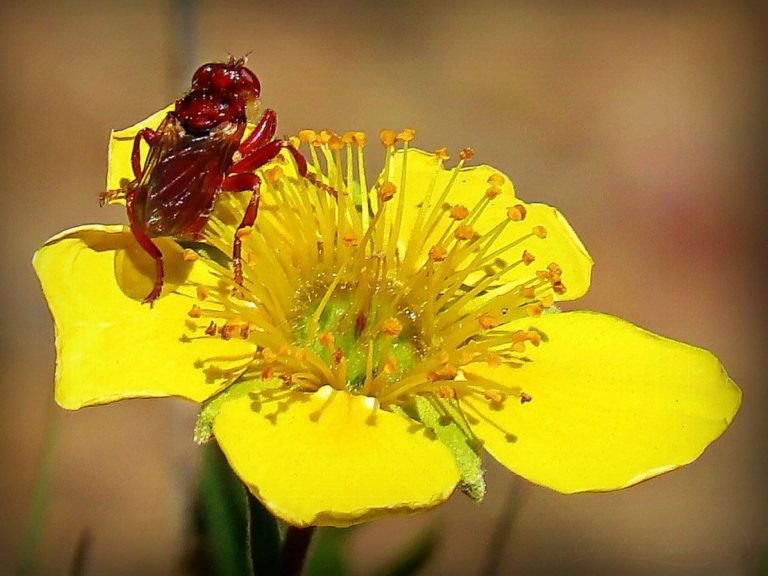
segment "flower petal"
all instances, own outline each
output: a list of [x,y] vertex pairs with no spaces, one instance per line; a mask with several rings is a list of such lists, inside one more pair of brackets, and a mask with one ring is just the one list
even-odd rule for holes
[[288,391],[267,391],[224,403],[214,421],[214,434],[234,470],[271,512],[288,523],[298,526],[326,525],[343,527],[393,514],[406,514],[433,507],[449,497],[458,481],[458,472],[449,451],[422,425],[398,415],[381,410],[372,398],[334,391],[327,386],[312,394]]
[[[508,177],[491,166],[483,165],[461,169],[451,185],[454,171],[440,167],[436,156],[417,149],[410,149],[407,154],[404,204],[400,229],[400,241],[402,245],[415,244],[421,252],[416,261],[423,264],[429,251],[440,239],[447,224],[451,207],[459,205],[469,208],[468,220],[478,236],[487,234],[505,220],[508,224],[491,246],[488,254],[504,249],[496,257],[511,264],[520,260],[525,250],[537,257],[533,266],[517,266],[499,276],[503,281],[513,284],[529,279],[535,269],[543,268],[555,261],[563,270],[562,279],[567,289],[564,295],[554,295],[555,300],[573,300],[584,295],[588,290],[593,262],[582,243],[563,215],[554,208],[543,204],[528,204],[516,198],[513,186]],[[426,238],[418,237],[424,228],[425,216],[419,219],[420,207],[425,201],[442,207],[444,224],[436,227]],[[394,155],[386,178],[400,188],[405,154],[401,151]],[[482,200],[492,182],[498,183],[496,195],[477,217],[473,216],[472,209]],[[522,221],[509,221],[507,210],[518,205],[523,207],[526,214]],[[530,234],[534,227],[543,227],[546,231],[546,239]],[[450,192],[441,203],[442,192],[450,184]],[[396,211],[393,205],[388,212],[389,218],[393,218]],[[480,276],[479,271],[469,282],[475,282]],[[396,196],[391,202],[400,201],[401,197]]]
[[[124,182],[134,180],[134,175],[131,164],[131,159],[134,139],[137,133],[144,128],[156,129],[170,110],[174,108],[173,103],[165,108],[153,114],[128,128],[120,130],[114,130],[110,133],[107,176],[107,190],[116,190],[121,188]],[[146,144],[142,143],[143,150],[146,151]]]
[[72,228],[49,240],[35,255],[33,262],[55,322],[57,355],[56,400],[63,408],[74,409],[131,397],[177,396],[200,401],[219,391],[239,374],[254,351],[254,344],[241,340],[224,341],[218,338],[199,337],[205,327],[203,323],[187,316],[194,302],[186,284],[201,282],[216,283],[203,261],[186,262],[178,245],[167,239],[154,240],[164,253],[166,276],[165,294],[150,307],[140,303],[154,283],[154,262],[139,246],[128,229],[122,226],[93,226]]
[[463,402],[475,434],[484,441],[486,449],[500,462],[531,481],[562,492],[599,491],[623,488],[693,461],[729,425],[740,405],[741,393],[715,357],[707,351],[655,335],[617,318],[588,311],[547,315],[516,328],[533,326],[545,339],[537,349],[529,346],[525,354],[531,361],[518,368],[473,365],[466,371],[523,390],[534,399],[522,405],[509,396],[502,407],[466,397]]

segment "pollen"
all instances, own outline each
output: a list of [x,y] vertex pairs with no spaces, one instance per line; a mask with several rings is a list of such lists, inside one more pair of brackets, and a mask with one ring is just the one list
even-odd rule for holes
[[394,145],[397,139],[397,137],[394,131],[387,129],[380,131],[380,141],[385,147],[389,147]]
[[459,152],[459,156],[461,160],[466,161],[467,161],[471,160],[474,155],[474,150],[468,147],[463,149]]
[[196,288],[196,295],[198,300],[203,301],[207,298],[209,294],[209,290],[207,286],[203,285],[198,285]]
[[395,185],[390,182],[385,182],[380,186],[379,191],[379,197],[382,202],[386,202],[392,199],[397,191]]
[[444,161],[449,159],[450,157],[447,151],[447,148],[443,147],[438,149],[434,151],[434,153],[436,157],[437,158]]
[[499,323],[495,316],[489,313],[485,313],[479,317],[478,321],[481,327],[486,330],[491,329],[499,325]]
[[454,220],[460,221],[466,219],[469,214],[469,210],[466,206],[456,205],[451,209],[450,213],[450,217]]
[[384,372],[387,374],[393,374],[397,372],[398,365],[396,357],[392,356],[389,356],[386,363],[384,367]]
[[405,128],[396,136],[399,141],[408,142],[412,141],[416,135],[415,129]]
[[497,172],[491,175],[486,181],[493,186],[498,186],[496,187],[502,186],[505,182],[505,177],[501,174]]
[[536,318],[541,316],[543,312],[544,307],[540,304],[533,304],[526,306],[526,311],[529,316],[533,318]]
[[192,262],[197,261],[199,257],[195,251],[191,249],[184,249],[182,255],[183,260],[188,262]]
[[383,334],[393,337],[399,336],[403,328],[402,324],[395,318],[387,318],[382,324],[381,330]]
[[484,397],[490,401],[495,404],[502,404],[505,398],[503,394],[496,390],[489,389],[484,391]]
[[438,396],[444,399],[451,400],[455,399],[457,395],[455,390],[453,387],[446,385],[440,385],[438,388]]
[[189,317],[194,318],[199,318],[202,314],[201,310],[199,306],[195,304],[192,307],[187,314],[188,314]]
[[485,196],[488,200],[493,200],[502,193],[502,189],[497,186],[493,185],[486,189]]
[[358,246],[360,239],[356,236],[352,234],[345,234],[342,239],[344,246],[351,248]]
[[532,233],[536,236],[543,239],[547,237],[547,231],[545,227],[539,225],[532,227]]
[[[520,204],[507,208],[507,217],[512,221],[522,221],[525,217],[527,213],[526,209],[523,205]],[[533,233],[538,236],[535,231]]]
[[309,144],[313,144],[317,139],[317,133],[313,130],[306,129],[300,131],[298,135],[299,139],[303,142]]
[[454,232],[454,237],[458,240],[471,240],[475,235],[475,231],[471,225],[461,224],[456,229]]
[[434,262],[442,262],[447,258],[448,252],[446,248],[439,245],[435,245],[429,250],[428,255],[429,259]]
[[522,262],[527,266],[531,264],[531,263],[535,261],[535,256],[528,251],[529,250],[524,250],[522,257]]
[[318,336],[318,340],[321,345],[329,348],[333,346],[335,342],[335,336],[330,332],[325,331]]

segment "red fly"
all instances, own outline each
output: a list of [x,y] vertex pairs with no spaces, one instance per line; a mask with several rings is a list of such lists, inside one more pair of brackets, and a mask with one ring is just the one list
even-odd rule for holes
[[[307,163],[303,156],[288,142],[275,138],[277,115],[272,109],[266,109],[251,134],[243,140],[247,122],[246,111],[258,103],[260,92],[260,82],[254,73],[245,66],[245,60],[230,58],[227,63],[209,63],[202,66],[193,74],[190,91],[176,102],[173,110],[167,114],[157,129],[143,128],[134,139],[131,160],[135,179],[123,187],[131,231],[139,244],[155,260],[156,270],[154,287],[143,301],[151,305],[161,295],[164,274],[163,255],[151,239],[163,236],[197,236],[203,228],[218,196],[223,191],[253,191],[237,231],[254,224],[258,211],[261,181],[254,171],[276,157],[282,149],[287,149],[295,159],[300,176],[307,176]],[[241,240],[236,232],[233,244],[234,283],[242,284]],[[143,165],[140,156],[140,144],[143,139],[149,145],[149,151]]]

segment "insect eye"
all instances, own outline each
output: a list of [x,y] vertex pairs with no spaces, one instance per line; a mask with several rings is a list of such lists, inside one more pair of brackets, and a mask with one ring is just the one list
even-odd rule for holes
[[191,85],[193,90],[207,90],[210,88],[211,78],[215,70],[219,65],[208,63],[197,69],[193,76]]

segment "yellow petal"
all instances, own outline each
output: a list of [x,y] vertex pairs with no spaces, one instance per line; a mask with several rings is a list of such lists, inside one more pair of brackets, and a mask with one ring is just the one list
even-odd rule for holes
[[[107,190],[119,190],[125,182],[135,179],[131,164],[131,159],[133,144],[136,135],[141,129],[146,128],[156,129],[170,110],[174,108],[173,104],[151,115],[147,118],[128,128],[120,130],[113,130],[110,135],[109,145],[107,179]],[[143,158],[147,150],[146,144],[142,144]]]
[[155,240],[165,256],[166,284],[162,297],[150,307],[141,303],[154,283],[154,262],[138,245],[129,230],[122,226],[84,226],[66,231],[48,241],[35,255],[33,262],[54,319],[57,351],[56,401],[65,408],[72,409],[134,397],[179,396],[197,401],[203,400],[220,390],[237,376],[253,353],[254,345],[238,339],[227,341],[203,335],[205,321],[187,316],[195,301],[193,282],[215,283],[214,277],[202,261],[188,262],[183,259],[181,249],[169,239]]
[[232,468],[273,514],[294,526],[326,525],[343,527],[394,514],[406,514],[433,507],[449,497],[459,478],[451,453],[422,425],[398,415],[378,409],[375,399],[334,391],[327,386],[312,394],[286,391],[265,391],[224,403],[214,422],[214,433]]
[[501,409],[475,398],[464,398],[474,433],[485,442],[486,449],[501,463],[531,481],[562,492],[601,491],[623,488],[693,461],[728,426],[740,405],[741,393],[715,357],[707,351],[652,334],[618,318],[590,312],[551,314],[510,329],[534,327],[546,338],[537,349],[529,345],[524,354],[533,361],[518,368],[473,365],[468,371],[505,385],[519,387],[534,398],[523,405],[510,395]]
[[[499,279],[507,283],[514,284],[530,279],[536,269],[544,269],[553,261],[563,269],[562,280],[567,289],[564,295],[553,294],[555,300],[572,300],[583,296],[588,290],[593,262],[582,243],[563,215],[554,208],[543,204],[527,204],[516,197],[512,184],[508,177],[491,166],[481,165],[460,170],[443,203],[439,203],[444,190],[449,184],[455,172],[438,167],[436,156],[413,148],[407,153],[405,194],[394,198],[391,203],[402,200],[405,204],[403,208],[400,241],[402,247],[412,243],[420,250],[419,263],[426,261],[428,252],[440,239],[446,224],[450,222],[448,215],[451,207],[458,205],[466,207],[470,210],[467,220],[478,235],[487,234],[502,222],[509,222],[489,250],[489,254],[506,247],[497,257],[511,264],[520,260],[525,250],[537,257],[531,266],[520,265],[502,274]],[[419,217],[420,206],[426,202],[443,207],[442,224],[426,237],[421,237],[427,217]],[[401,189],[404,153],[398,152],[393,159],[386,179]],[[472,210],[484,196],[493,183],[498,188],[497,194],[475,219]],[[527,213],[521,221],[508,221],[507,210],[521,204]],[[546,239],[530,234],[534,227],[543,227],[546,231]],[[391,220],[397,212],[392,205],[388,210],[388,216]],[[468,279],[471,284],[483,274],[479,272]]]

